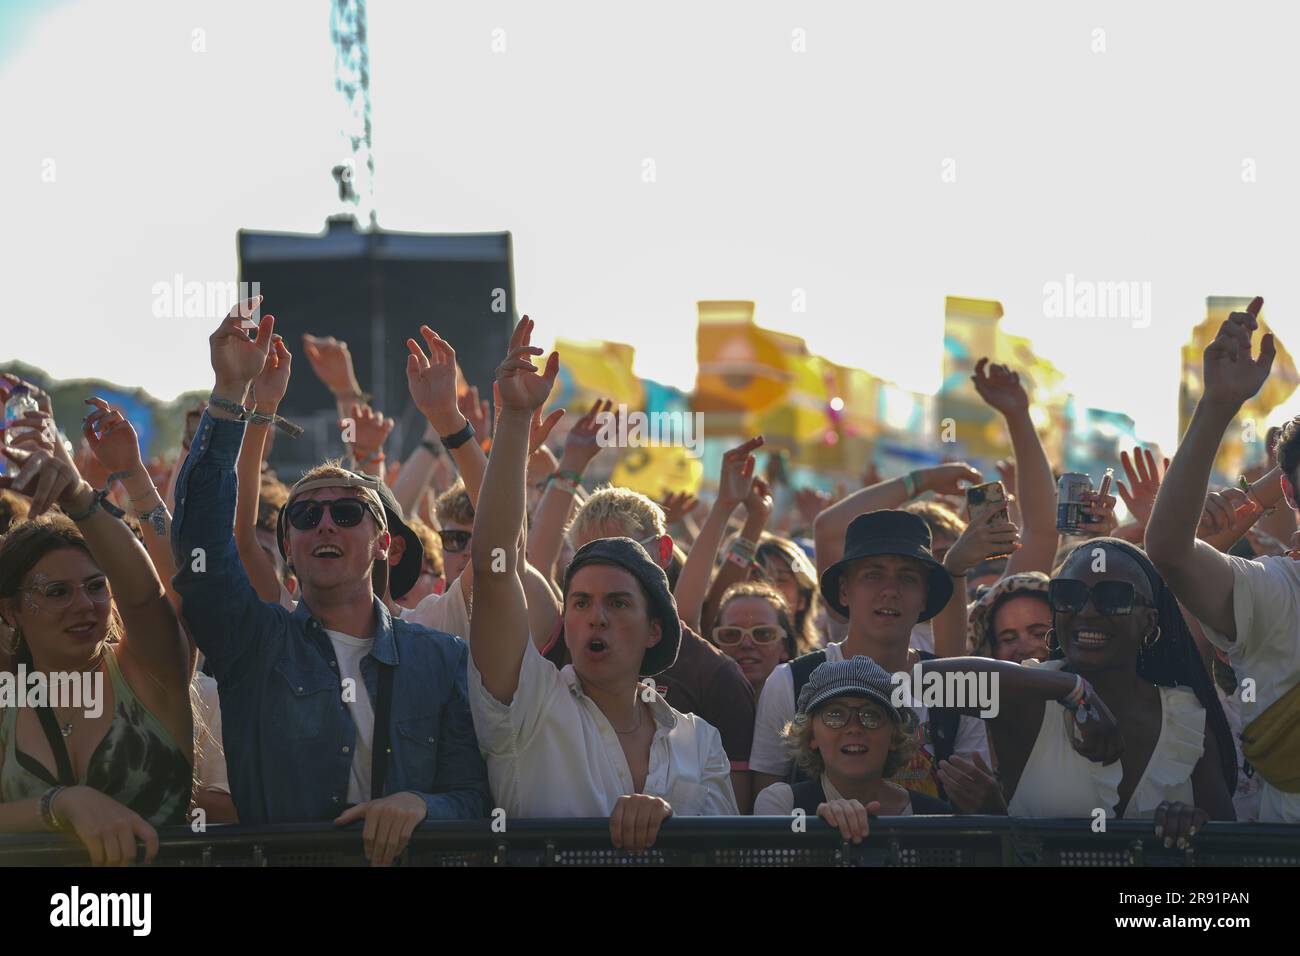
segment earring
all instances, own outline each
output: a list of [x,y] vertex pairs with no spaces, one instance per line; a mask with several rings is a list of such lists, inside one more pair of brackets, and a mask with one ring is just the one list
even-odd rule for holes
[[21,630],[16,624],[12,628],[13,635],[7,652],[12,656],[16,656],[21,648],[23,637]]
[[1059,653],[1061,649],[1059,644],[1056,639],[1056,632],[1054,626],[1044,635],[1046,646],[1050,653],[1054,654]]
[[1160,626],[1157,624],[1153,631],[1147,634],[1143,639],[1142,643],[1144,649],[1149,651],[1160,641],[1162,634]]

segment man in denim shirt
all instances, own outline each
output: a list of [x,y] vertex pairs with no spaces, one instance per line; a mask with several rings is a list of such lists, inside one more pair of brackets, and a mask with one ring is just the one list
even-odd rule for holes
[[383,509],[368,477],[327,466],[313,470],[291,493],[284,528],[286,550],[301,584],[302,599],[294,612],[258,599],[239,560],[232,532],[236,492],[235,464],[244,431],[242,406],[250,383],[266,363],[289,362],[290,356],[266,315],[254,341],[239,326],[258,301],[238,305],[209,340],[216,385],[177,482],[173,538],[179,570],[174,582],[190,632],[212,666],[219,688],[231,790],[242,823],[364,820],[364,846],[371,863],[388,864],[403,851],[413,829],[425,819],[486,817],[490,796],[468,705],[466,678],[467,646],[461,639],[391,618],[371,586],[372,564],[386,561],[390,540]]

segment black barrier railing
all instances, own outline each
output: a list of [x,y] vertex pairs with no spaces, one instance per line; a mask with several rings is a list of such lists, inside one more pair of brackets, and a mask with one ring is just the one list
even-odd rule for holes
[[[789,817],[705,817],[670,819],[664,823],[652,850],[635,856],[612,848],[607,821],[598,819],[507,820],[504,832],[495,832],[490,821],[428,823],[417,829],[399,864],[414,866],[933,866],[1054,866],[1077,867],[1192,866],[1300,866],[1300,825],[1209,823],[1197,834],[1191,852],[1165,848],[1148,821],[1107,821],[1105,832],[1095,832],[1087,820],[1043,820],[965,816],[876,818],[868,840],[856,846],[843,842],[836,831],[815,817],[802,821],[802,829]],[[201,834],[184,827],[160,829],[160,851],[154,865],[191,867],[334,866],[365,865],[359,829],[340,830],[315,823],[260,827],[212,826]],[[84,866],[89,860],[81,845],[71,837],[21,834],[0,837],[0,866]]]

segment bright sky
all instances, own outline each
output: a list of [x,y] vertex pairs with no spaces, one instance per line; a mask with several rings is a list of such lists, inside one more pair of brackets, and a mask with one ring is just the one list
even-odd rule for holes
[[[1289,94],[1297,88],[1296,15],[1284,6],[1102,3],[977,5],[966,3],[823,5],[760,2],[369,4],[379,224],[402,231],[513,231],[518,299],[545,337],[606,338],[635,344],[638,372],[688,389],[693,381],[694,301],[703,298],[755,298],[759,324],[804,335],[813,350],[925,391],[939,385],[944,295],[1000,298],[1006,326],[1064,369],[1081,403],[1128,410],[1146,436],[1173,446],[1179,349],[1211,294],[1265,294],[1267,319],[1300,352],[1300,280],[1293,249],[1299,143]],[[152,319],[155,282],[232,280],[238,227],[317,233],[336,204],[329,168],[341,160],[327,0],[62,1],[0,3],[0,179],[9,189],[0,270],[6,281],[5,352],[61,376],[96,375],[166,397],[209,385],[208,318]],[[1045,317],[1044,283],[1082,281],[1151,283],[1151,321]],[[792,312],[793,290],[806,290],[807,312]],[[656,182],[643,182],[644,160],[654,160]],[[1243,182],[1243,161],[1253,160],[1256,182]]]

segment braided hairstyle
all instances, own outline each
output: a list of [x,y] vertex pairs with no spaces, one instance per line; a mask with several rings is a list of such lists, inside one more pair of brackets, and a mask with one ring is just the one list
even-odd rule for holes
[[[1236,789],[1237,769],[1235,744],[1220,701],[1184,619],[1177,600],[1145,553],[1126,541],[1111,537],[1099,537],[1084,542],[1071,550],[1064,563],[1068,563],[1080,550],[1100,547],[1129,557],[1144,571],[1152,590],[1161,636],[1149,649],[1144,642],[1140,645],[1136,666],[1138,677],[1158,686],[1185,686],[1191,688],[1206,712],[1208,730],[1214,734],[1218,747],[1221,769],[1230,795]],[[1059,640],[1051,651],[1053,659],[1063,658]]]

